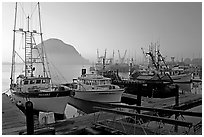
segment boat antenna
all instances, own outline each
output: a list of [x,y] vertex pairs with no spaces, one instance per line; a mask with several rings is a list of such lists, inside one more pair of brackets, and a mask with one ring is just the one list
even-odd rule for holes
[[[44,43],[42,35],[42,31],[41,20],[40,7],[40,3],[39,2],[37,3],[38,7],[39,19],[40,33],[42,47],[42,51],[43,55],[42,55],[43,69],[43,73],[45,77],[46,73],[48,77],[49,75],[51,77],[51,73],[50,72],[48,60],[46,60],[47,66],[47,71],[45,70],[45,66],[44,62],[45,64],[45,60],[47,57],[46,52],[44,52]],[[51,78],[51,83],[52,83],[52,79]]]
[[13,79],[15,68],[15,39],[16,25],[17,9],[17,3],[16,1],[15,10],[15,14],[14,23],[14,27],[13,32],[14,30],[13,37],[13,46],[12,57],[12,61],[11,74],[10,81],[11,79],[11,85],[13,85]]

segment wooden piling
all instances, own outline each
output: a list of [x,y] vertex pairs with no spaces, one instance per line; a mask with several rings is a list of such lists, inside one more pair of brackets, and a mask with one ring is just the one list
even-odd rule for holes
[[25,105],[26,107],[26,119],[27,131],[27,135],[33,135],[34,133],[34,126],[33,111],[33,105],[31,101],[27,101]]
[[[175,107],[178,107],[179,105],[179,87],[180,86],[176,85],[175,90]],[[178,126],[179,125],[175,124],[174,131],[177,132],[178,132]],[[175,120],[177,120],[179,116],[179,114],[175,114]]]
[[[137,84],[138,88],[135,89],[138,89],[137,94],[138,92],[137,97],[137,106],[141,106],[141,95],[142,85],[141,84]],[[140,109],[137,109],[137,110],[140,115]]]
[[179,105],[179,87],[180,86],[176,85],[175,90],[175,106],[178,107]]

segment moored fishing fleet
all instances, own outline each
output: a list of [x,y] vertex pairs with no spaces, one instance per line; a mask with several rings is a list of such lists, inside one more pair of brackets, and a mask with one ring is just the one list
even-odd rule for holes
[[[107,58],[107,49],[104,55],[99,57],[99,52],[97,49],[97,61],[90,69],[91,74],[86,74],[86,70],[83,69],[83,74],[71,83],[63,83],[56,85],[53,84],[48,65],[46,54],[44,47],[41,27],[40,6],[38,2],[39,12],[38,10],[39,24],[39,32],[33,29],[31,31],[30,17],[26,17],[27,23],[27,28],[17,28],[16,22],[17,14],[17,3],[16,6],[16,10],[14,26],[14,33],[13,48],[10,90],[12,91],[12,95],[15,100],[23,104],[30,99],[34,104],[34,109],[42,111],[50,111],[61,114],[63,113],[68,102],[67,96],[75,98],[89,101],[110,103],[115,102],[121,102],[121,97],[123,92],[134,94],[136,94],[135,88],[131,88],[131,85],[127,85],[116,83],[123,79],[116,72],[124,72],[128,73],[128,78],[122,80],[133,81],[137,83],[142,83],[143,87],[142,95],[152,97],[168,97],[174,95],[172,85],[173,83],[182,84],[191,83],[196,76],[196,81],[200,82],[201,80],[197,76],[201,76],[201,69],[194,74],[195,70],[193,67],[186,64],[180,65],[175,63],[172,56],[172,62],[166,63],[165,59],[161,54],[159,49],[160,45],[158,42],[149,46],[149,51],[145,53],[142,47],[143,55],[149,64],[143,65],[135,64],[135,59],[126,59],[127,49],[122,57],[118,49],[119,58],[114,65],[114,50],[112,58]],[[24,74],[21,74],[15,78],[15,69],[16,65],[15,58],[18,54],[15,49],[16,47],[16,33],[23,35],[25,40],[24,47],[25,52],[24,57],[22,57],[24,65]],[[37,46],[36,37],[39,37],[40,42]]]
[[[189,64],[182,62],[175,62],[173,56],[171,62],[167,62],[165,58],[161,55],[158,42],[149,46],[149,51],[145,53],[142,47],[142,51],[147,63],[141,64],[136,64],[135,59],[126,59],[127,50],[126,49],[123,56],[120,55],[120,51],[118,49],[119,58],[117,62],[114,61],[114,50],[113,53],[113,57],[107,59],[107,50],[105,50],[104,56],[99,57],[99,53],[97,49],[97,60],[91,67],[88,74],[86,69],[82,69],[81,75],[77,78],[73,78],[73,81],[68,83],[63,82],[58,84],[53,83],[53,78],[50,73],[48,60],[44,46],[42,32],[41,24],[40,3],[37,4],[38,10],[39,26],[40,30],[36,30],[31,27],[31,16],[26,16],[26,27],[17,26],[17,12],[18,6],[16,2],[14,25],[12,61],[11,68],[10,86],[11,96],[14,101],[24,107],[27,101],[31,101],[33,104],[33,108],[38,111],[49,112],[53,112],[57,114],[64,114],[65,110],[70,98],[89,102],[110,104],[114,103],[119,104],[123,103],[122,98],[124,93],[154,98],[166,98],[175,96],[177,87],[178,84],[181,89],[183,85],[194,83],[202,83],[202,66],[199,65]],[[16,52],[16,44],[17,34],[21,34],[24,41],[21,46],[24,51],[22,56]],[[24,69],[21,74],[17,75],[15,71],[17,66],[16,60],[16,56],[19,56],[23,63]],[[126,78],[124,78],[120,75],[126,73]],[[193,87],[190,87],[190,92]]]
[[[202,76],[201,65],[201,61],[196,63],[184,63],[184,61],[179,62],[174,61],[174,57],[171,57],[172,61],[168,62],[166,60],[162,55],[159,48],[160,44],[158,42],[149,44],[149,51],[145,52],[143,48],[141,48],[144,55],[146,61],[142,64],[137,64],[133,61],[136,59],[126,59],[125,57],[126,51],[122,59],[118,56],[121,63],[112,63],[115,59],[111,58],[111,63],[110,63],[106,63],[106,49],[105,51],[105,55],[97,58],[97,62],[95,66],[95,70],[99,73],[105,76],[112,78],[113,83],[122,87],[126,87],[126,93],[137,94],[137,89],[135,86],[135,82],[141,85],[143,89],[140,93],[144,96],[161,98],[174,96],[174,84],[179,85],[181,91],[191,92],[194,87],[195,83],[201,82]],[[126,73],[126,77],[123,78],[124,73]],[[101,67],[98,67],[100,63]],[[92,65],[92,70],[94,70],[93,67]],[[123,61],[126,60],[126,62]],[[124,68],[125,65],[125,70]]]

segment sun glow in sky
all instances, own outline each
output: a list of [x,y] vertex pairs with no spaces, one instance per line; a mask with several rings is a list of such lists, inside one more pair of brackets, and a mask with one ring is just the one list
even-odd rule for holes
[[[99,49],[100,55],[104,54],[105,49],[107,49],[107,56],[111,56],[114,49],[116,54],[119,49],[122,55],[127,49],[127,57],[133,57],[142,58],[142,54],[141,47],[147,49],[150,42],[160,41],[160,49],[162,54],[170,59],[171,56],[175,56],[178,59],[189,57],[190,58],[197,57],[201,57],[202,51],[202,2],[192,3],[141,3],[135,2],[127,3],[123,2],[111,3],[110,2],[106,3],[101,2],[93,3],[87,2],[83,3],[59,2],[40,2],[41,9],[43,34],[44,40],[51,38],[57,38],[68,44],[72,44],[82,56],[92,61],[96,61],[96,50]],[[3,2],[2,5],[2,50],[2,61],[11,61],[13,33],[14,15],[15,2]],[[22,7],[28,8],[27,12],[31,11],[31,6],[35,6],[35,3],[22,3]]]

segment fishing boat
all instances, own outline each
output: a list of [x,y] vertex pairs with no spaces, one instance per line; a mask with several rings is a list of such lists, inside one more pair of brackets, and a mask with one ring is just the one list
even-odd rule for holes
[[[155,81],[159,80],[160,81],[174,83],[191,83],[192,75],[191,73],[187,72],[182,68],[179,68],[179,66],[175,67],[167,66],[166,61],[165,63],[165,58],[162,56],[158,47],[160,46],[158,44],[157,51],[155,47],[155,53],[151,50],[145,54],[143,50],[143,54],[148,55],[149,55],[151,60],[150,59],[150,64],[148,68],[145,73],[146,73],[145,75],[141,72],[143,71],[136,71],[132,74],[132,78],[134,79],[141,80],[146,80],[147,77],[147,80]],[[164,62],[163,63],[163,64],[160,63]],[[151,73],[153,74],[150,74]]]
[[[34,109],[40,111],[53,112],[57,114],[64,114],[64,113],[68,100],[67,95],[68,97],[72,91],[66,88],[62,86],[53,85],[48,65],[46,55],[44,51],[44,47],[42,35],[40,12],[40,6],[38,2],[35,7],[38,7],[40,29],[38,33],[36,30],[31,30],[30,24],[31,20],[31,16],[27,16],[26,21],[27,19],[27,28],[22,28],[16,29],[17,11],[18,4],[16,2],[15,11],[15,19],[14,26],[13,45],[12,62],[11,71],[11,75],[10,80],[11,78],[10,88],[13,98],[17,103],[21,103],[21,105],[25,106],[26,101],[32,101]],[[24,50],[23,58],[17,53],[16,48],[16,33],[21,34],[24,41],[22,49]],[[24,68],[21,75],[17,75],[15,71],[17,66],[15,61],[17,55],[19,56],[23,63]],[[38,36],[38,39],[41,43],[37,45],[36,43],[37,39]]]
[[97,73],[86,74],[86,70],[84,69],[82,69],[82,75],[77,79],[73,79],[73,83],[69,83],[64,85],[68,87],[72,90],[73,90],[73,95],[71,95],[75,98],[84,100],[89,101],[97,102],[110,103],[114,103],[121,102],[121,98],[122,94],[124,91],[125,90],[116,85],[111,84],[111,78],[107,78],[101,75],[95,74]]
[[[191,83],[192,78],[192,74],[190,73],[185,73],[187,74],[172,75],[170,75],[171,79],[172,79],[173,83]],[[163,76],[162,80],[167,82],[171,82],[170,78]]]

